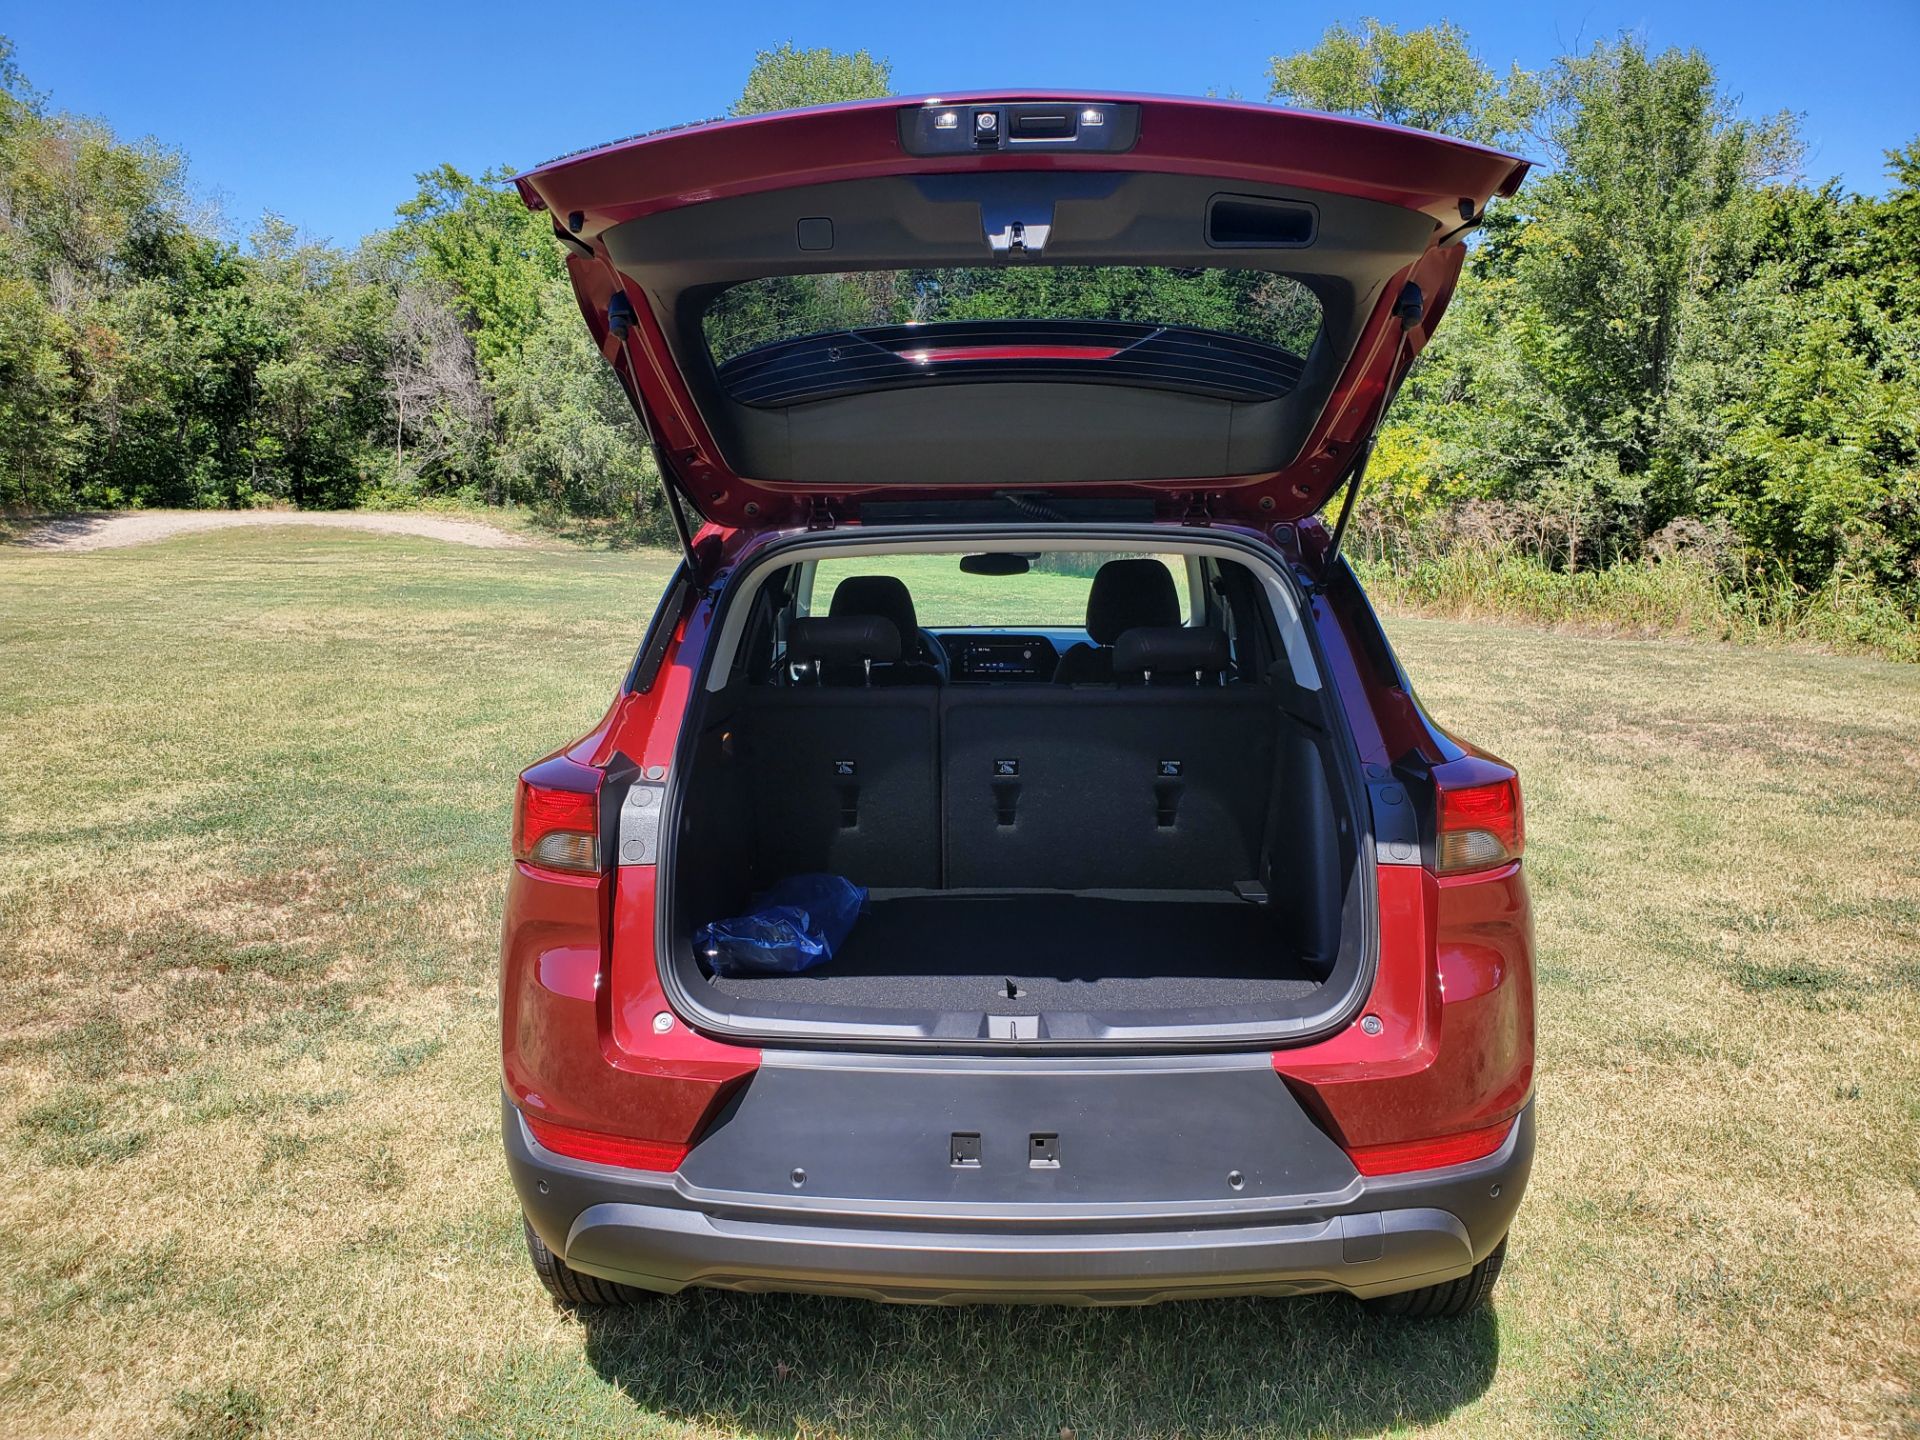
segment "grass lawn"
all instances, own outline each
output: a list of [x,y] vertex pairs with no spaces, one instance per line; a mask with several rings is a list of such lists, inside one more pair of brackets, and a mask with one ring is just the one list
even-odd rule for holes
[[496,1137],[495,952],[512,773],[597,718],[642,631],[668,564],[661,555],[499,550],[293,528],[231,532],[75,557],[0,551],[0,1152],[0,1434],[245,1436],[779,1436],[1686,1435],[1913,1433],[1920,1361],[1920,667],[1425,621],[1390,626],[1435,715],[1519,764],[1529,789],[1529,858],[1540,936],[1540,1153],[1494,1312],[1459,1325],[1380,1325],[1340,1300],[1194,1303],[1134,1311],[904,1309],[840,1300],[688,1294],[623,1318],[579,1320],[550,1307],[527,1267]]

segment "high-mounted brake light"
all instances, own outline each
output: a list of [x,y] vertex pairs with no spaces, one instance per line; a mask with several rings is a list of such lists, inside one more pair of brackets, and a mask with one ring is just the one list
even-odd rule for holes
[[535,1140],[544,1148],[557,1154],[595,1163],[652,1171],[674,1171],[685,1159],[691,1147],[682,1144],[617,1136],[565,1127],[528,1115],[526,1121]]
[[519,780],[512,851],[516,859],[545,869],[588,874],[599,872],[599,824],[597,792],[546,787],[524,777]]
[[1510,776],[1495,782],[1451,789],[1442,784],[1438,796],[1437,871],[1442,874],[1467,873],[1503,865],[1520,858],[1524,847],[1524,823],[1518,778]]

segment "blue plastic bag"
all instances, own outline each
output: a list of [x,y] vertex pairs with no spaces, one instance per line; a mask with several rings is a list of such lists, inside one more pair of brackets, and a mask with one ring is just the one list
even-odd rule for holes
[[709,923],[695,932],[695,948],[717,975],[730,977],[799,973],[825,963],[847,938],[865,902],[867,891],[840,876],[809,874],[785,878],[752,898],[752,913]]

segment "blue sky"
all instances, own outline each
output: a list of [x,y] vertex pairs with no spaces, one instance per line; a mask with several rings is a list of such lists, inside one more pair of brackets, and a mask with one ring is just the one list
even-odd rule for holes
[[1266,57],[1309,46],[1329,22],[1371,13],[1406,28],[1450,17],[1491,65],[1539,65],[1560,52],[1630,29],[1656,48],[1699,46],[1750,114],[1790,109],[1803,114],[1808,174],[1876,193],[1884,188],[1880,152],[1920,134],[1920,92],[1912,73],[1920,42],[1920,0],[1846,0],[1815,6],[1771,0],[1701,0],[1697,3],[1453,3],[1443,7],[1374,3],[1339,9],[1208,0],[1185,4],[891,3],[532,6],[477,1],[442,11],[393,3],[131,5],[99,1],[0,10],[0,30],[15,40],[19,65],[57,107],[102,116],[124,135],[150,134],[187,151],[196,189],[218,202],[237,232],[270,208],[315,235],[347,243],[384,224],[413,190],[411,175],[443,160],[467,169],[525,165],[600,141],[722,112],[739,90],[756,49],[791,39],[802,46],[865,47],[893,61],[895,85],[903,94],[1006,84],[1266,97]]

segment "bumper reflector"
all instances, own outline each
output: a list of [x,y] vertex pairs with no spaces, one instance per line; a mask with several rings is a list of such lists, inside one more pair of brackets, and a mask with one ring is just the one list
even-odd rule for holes
[[688,1145],[610,1135],[565,1127],[527,1115],[525,1119],[534,1138],[542,1147],[557,1154],[594,1163],[661,1172],[676,1170],[690,1151]]
[[1513,1119],[1508,1119],[1490,1127],[1427,1139],[1353,1148],[1347,1153],[1361,1175],[1376,1176],[1443,1168],[1484,1158],[1499,1149],[1512,1129]]

